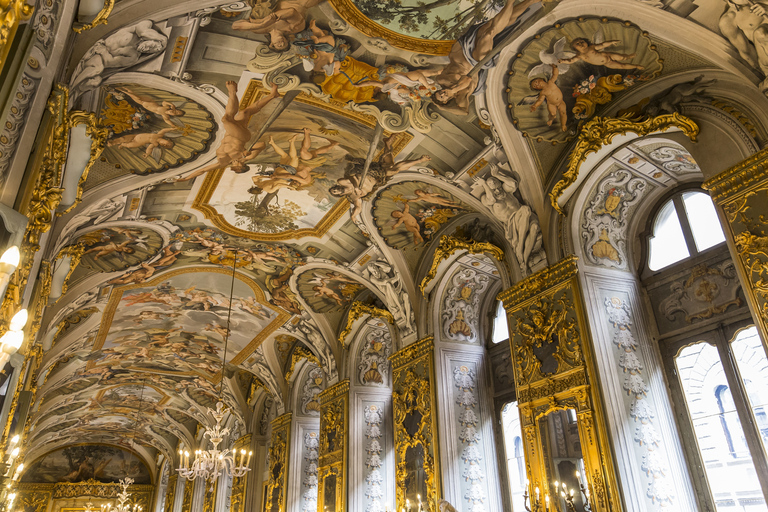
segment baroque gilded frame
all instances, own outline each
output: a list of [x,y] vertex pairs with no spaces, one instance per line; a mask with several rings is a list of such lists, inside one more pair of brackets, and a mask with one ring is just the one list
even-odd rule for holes
[[[233,477],[230,498],[230,512],[244,512],[247,493],[249,472],[241,477]],[[236,452],[242,449],[249,451],[250,449],[252,434],[246,434],[235,441],[233,449]]]
[[[579,437],[593,512],[607,512],[620,509],[617,479],[609,453],[609,440],[604,427],[607,423],[597,391],[593,386],[597,376],[577,273],[577,257],[571,256],[550,267],[535,274],[499,294],[507,313],[518,403],[524,440],[527,473],[530,484],[529,496],[536,487],[543,491],[542,498],[548,493],[553,476],[550,472],[539,424],[540,420],[551,412],[567,409],[576,410]],[[539,350],[548,346],[555,347],[549,356],[542,356]]]
[[[274,419],[271,423],[272,431],[271,443],[269,453],[269,479],[265,487],[264,510],[268,512],[272,510],[274,505],[273,500],[274,490],[278,488],[278,501],[277,506],[279,511],[284,511],[286,504],[286,496],[288,472],[287,464],[289,460],[288,455],[292,414],[288,412]],[[275,469],[279,469],[276,473]]]
[[[318,484],[318,508],[323,509],[325,501],[325,479],[331,476],[336,476],[335,495],[335,510],[346,510],[346,474],[348,455],[349,397],[350,380],[346,379],[320,393],[318,397],[320,404],[320,426]],[[329,435],[333,434],[333,443],[331,444]]]
[[[433,512],[438,511],[438,500],[442,494],[439,463],[437,418],[435,388],[434,349],[434,338],[429,336],[395,353],[389,358],[392,363],[393,381],[392,403],[395,429],[394,433],[396,478],[396,510],[403,510],[406,506],[406,485],[407,465],[406,454],[408,449],[419,446],[423,448],[427,491],[425,503],[428,511]],[[404,421],[407,415],[414,412],[421,415],[421,420],[415,434],[411,436],[405,426]]]

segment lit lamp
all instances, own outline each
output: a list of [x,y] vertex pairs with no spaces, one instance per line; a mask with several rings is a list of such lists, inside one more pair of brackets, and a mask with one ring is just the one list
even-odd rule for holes
[[13,316],[9,324],[8,330],[0,339],[0,368],[4,365],[10,357],[10,355],[16,352],[20,347],[24,340],[24,334],[22,330],[26,324],[28,319],[28,314],[26,309],[22,309]]
[[4,252],[0,258],[0,296],[3,296],[11,276],[20,262],[20,253],[17,246],[12,246]]

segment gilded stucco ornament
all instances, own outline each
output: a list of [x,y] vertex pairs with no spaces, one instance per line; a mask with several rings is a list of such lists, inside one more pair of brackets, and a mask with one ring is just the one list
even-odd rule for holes
[[576,144],[568,158],[567,168],[561,180],[556,183],[550,194],[551,203],[555,210],[561,214],[565,214],[558,202],[566,189],[577,181],[580,168],[590,154],[595,153],[605,146],[609,145],[616,136],[633,133],[640,137],[659,132],[663,132],[671,128],[678,128],[694,142],[699,132],[698,125],[692,120],[677,113],[672,113],[649,118],[642,120],[637,120],[627,117],[616,118],[602,117],[596,117],[584,125],[579,133]]
[[351,332],[353,326],[356,321],[366,315],[376,318],[381,318],[394,325],[394,319],[391,313],[383,309],[356,301],[352,303],[352,304],[348,312],[346,325],[339,335],[339,341],[343,347],[345,345],[345,341],[347,337]]
[[0,70],[5,65],[10,49],[13,38],[20,23],[30,19],[34,9],[32,5],[27,4],[25,0],[4,0],[0,5],[0,37]]
[[287,413],[273,420],[272,425],[272,432],[271,443],[269,451],[269,479],[265,487],[265,510],[272,510],[276,507],[279,510],[285,510],[286,489],[288,470],[288,448],[290,440],[291,420],[291,413]]
[[485,254],[494,258],[498,261],[503,261],[504,255],[503,251],[492,243],[464,240],[448,235],[441,236],[439,244],[435,251],[430,269],[422,280],[419,288],[422,293],[426,295],[426,290],[432,280],[436,277],[439,265],[456,253],[460,251],[465,251],[471,254]]
[[[346,510],[346,477],[348,470],[348,450],[349,396],[350,381],[346,379],[323,391],[319,396],[321,410],[320,419],[318,474],[318,509],[325,507],[327,502],[333,503],[334,510]],[[328,486],[325,481],[329,477],[334,479],[334,488],[335,496],[331,499],[325,495]]]
[[102,24],[107,24],[109,15],[110,15],[115,5],[115,0],[105,0],[104,5],[102,8],[90,22],[79,27],[73,27],[73,31],[78,34]]

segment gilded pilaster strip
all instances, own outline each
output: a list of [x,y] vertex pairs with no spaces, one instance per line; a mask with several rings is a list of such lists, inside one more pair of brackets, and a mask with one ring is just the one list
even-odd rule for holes
[[[328,388],[319,394],[320,412],[319,462],[318,475],[318,509],[339,510],[346,510],[346,488],[348,461],[349,395],[350,380],[346,379]],[[328,486],[325,481],[330,477],[335,483],[333,487],[335,493],[332,500],[325,495]],[[333,507],[328,507],[327,503],[332,503]]]
[[178,474],[174,474],[169,477],[167,486],[166,495],[164,505],[163,512],[172,512],[175,500],[177,482],[178,478]]
[[[233,478],[232,488],[230,495],[230,512],[244,512],[245,508],[246,492],[249,475],[254,472],[252,467],[252,471],[241,477],[237,477]],[[252,439],[252,434],[247,434],[235,441],[234,448],[235,452],[244,449],[249,452]]]
[[[403,510],[406,506],[406,500],[417,503],[416,493],[426,497],[425,506],[429,512],[437,512],[438,506],[437,501],[442,494],[439,461],[434,359],[434,338],[429,336],[398,351],[389,358],[393,367],[393,389],[392,398],[395,432],[396,502],[396,510]],[[413,494],[408,494],[407,484],[409,474],[416,468],[423,469],[426,476],[424,489],[410,489]],[[417,448],[421,448],[421,459],[416,459]]]
[[266,485],[265,510],[273,510],[276,503],[278,510],[282,511],[286,510],[286,493],[288,469],[288,448],[290,444],[290,434],[292,414],[288,412],[274,419],[271,424],[272,432],[269,454],[269,480]]

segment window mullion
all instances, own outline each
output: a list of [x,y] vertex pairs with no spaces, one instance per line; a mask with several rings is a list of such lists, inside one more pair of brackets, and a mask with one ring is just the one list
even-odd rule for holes
[[688,219],[686,210],[682,199],[682,195],[675,196],[673,200],[674,205],[690,256],[692,257],[698,254],[697,248],[691,227]]
[[718,328],[717,348],[735,407],[754,465],[764,498],[768,503],[768,463],[759,432],[741,379],[736,366],[736,362],[722,327]]

